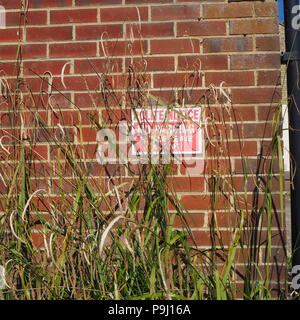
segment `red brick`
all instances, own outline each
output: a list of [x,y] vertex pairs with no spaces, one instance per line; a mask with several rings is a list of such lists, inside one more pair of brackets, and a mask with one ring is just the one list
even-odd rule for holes
[[240,134],[243,139],[254,139],[260,137],[261,139],[265,138],[269,138],[272,137],[273,131],[273,124],[271,123],[246,123],[241,127],[239,128],[239,132],[237,132],[237,130],[236,125],[233,131],[233,138],[238,138]]
[[279,36],[266,36],[262,37],[257,37],[256,40],[256,47],[257,51],[280,51],[280,41]]
[[80,108],[88,108],[90,109],[93,105],[93,100],[96,104],[97,105],[103,105],[102,101],[100,99],[99,95],[95,93],[75,93],[75,105],[79,107]]
[[233,69],[267,69],[273,68],[272,69],[280,68],[280,55],[278,54],[245,54],[243,55],[232,55],[231,57],[231,61],[230,68]]
[[253,47],[253,39],[249,37],[238,37],[236,38],[214,38],[204,39],[203,43],[203,47],[204,53],[219,52],[232,52],[239,51],[237,52],[244,51],[251,51]]
[[42,28],[38,27],[26,28],[26,40],[29,41],[52,41],[71,40],[72,38],[72,27],[67,27],[63,26],[65,27],[44,27]]
[[30,150],[34,151],[33,152],[34,157],[36,157],[38,159],[43,160],[47,159],[48,155],[48,146],[46,145],[34,145],[36,146],[32,146]]
[[198,56],[179,56],[178,59],[178,66],[179,70],[209,70],[228,69],[228,65],[227,56],[225,55],[208,55],[202,56],[196,55]]
[[[35,25],[46,24],[47,22],[47,11],[30,11],[30,9],[27,13],[26,18],[26,25]],[[20,22],[20,13],[18,12],[6,12],[6,26],[19,26]],[[21,15],[21,23],[23,26],[24,22],[24,15]]]
[[2,74],[2,76],[4,72],[4,77],[6,75],[16,75],[16,63],[10,63],[4,62],[0,62],[0,74]]
[[[30,45],[23,45],[22,48],[22,54],[23,58],[41,58],[46,57],[46,45],[34,44]],[[5,46],[0,46],[0,58],[5,59],[15,59],[17,54],[17,46],[15,45],[3,45]]]
[[79,125],[79,115],[81,116],[80,120],[82,125],[89,125],[91,124],[90,117],[91,116],[99,121],[97,114],[98,111],[92,110],[80,110],[72,111],[69,110],[65,111],[61,111],[56,115],[52,114],[52,125],[56,126],[59,123],[73,126],[74,125]]
[[[161,3],[163,4],[173,2],[173,0],[143,0],[143,4],[154,3]],[[125,3],[128,4],[140,4],[141,2],[141,0],[125,0]]]
[[180,166],[180,172],[182,175],[193,176],[198,176],[204,172],[205,165],[205,161],[202,159],[197,158],[193,158],[189,160],[186,160],[188,159],[183,160],[181,165]]
[[62,83],[61,81],[61,77],[54,77],[53,80],[53,84],[57,90],[68,90],[68,91],[72,90],[77,91],[88,90],[87,88],[94,90],[99,89],[99,79],[96,75],[94,76],[69,76],[64,78],[64,82],[67,88],[67,89],[64,88]]
[[61,109],[70,108],[71,104],[71,97],[70,93],[64,93],[63,95],[59,94],[52,93],[52,105],[54,110],[59,109],[59,110]]
[[246,72],[206,72],[205,75],[205,83],[207,87],[211,84],[219,85],[220,83],[224,81],[225,82],[225,86],[252,86],[255,84],[254,73],[253,71],[248,71]]
[[257,84],[258,86],[262,85],[266,85],[275,86],[280,85],[281,75],[280,70],[273,71],[269,70],[271,71],[258,71],[257,76]]
[[[18,32],[19,34],[19,29],[17,28],[13,28],[15,29],[0,29],[0,43],[3,42],[17,42],[19,38]],[[22,33],[22,30],[21,31]]]
[[168,186],[173,190],[177,192],[189,192],[204,191],[204,177],[172,177],[167,179]]
[[155,37],[160,37],[173,36],[174,34],[173,27],[174,29],[174,24],[170,22],[166,22],[168,23],[142,23],[141,25],[137,24],[127,24],[126,29],[126,38],[130,38],[133,33],[134,38]]
[[252,7],[250,3],[230,3],[228,4],[205,4],[203,7],[203,17],[206,18],[211,18],[215,19],[222,18],[236,18],[251,17],[252,15]]
[[[224,145],[222,146],[223,150],[222,156],[231,157],[235,156],[240,157],[242,154],[248,156],[257,156],[257,141],[253,141],[243,140],[240,145],[239,141],[230,141],[227,143],[224,142]],[[220,152],[220,146],[214,146],[210,144],[209,144],[206,151],[207,155],[207,156],[214,157]],[[223,207],[219,207],[220,210]]]
[[[82,128],[82,131],[83,141],[88,142],[92,142],[90,143],[96,142],[95,143],[94,145],[91,144],[89,150],[91,152],[90,157],[91,160],[94,154],[95,156],[94,152],[97,148],[97,143],[96,145],[97,137],[97,132],[98,132],[96,128],[84,127],[86,128]],[[88,154],[87,155],[88,157]]]
[[[257,142],[255,141],[242,141],[242,145],[241,147],[237,141],[230,141],[229,143],[229,147],[230,148],[226,149],[228,153],[231,156],[241,156],[241,154],[248,156],[257,156]],[[220,208],[218,209],[223,209],[221,208]]]
[[[122,55],[132,55],[130,54],[138,55],[146,52],[147,48],[147,43],[144,41],[134,41],[133,44],[129,41],[125,41],[119,40],[121,41],[108,41],[104,42],[104,47],[106,51],[106,52],[109,56]],[[103,45],[99,44],[100,48],[100,55],[104,55],[102,46]]]
[[48,88],[48,82],[49,78],[45,78],[45,79],[44,83],[39,77],[36,76],[31,78],[26,78],[26,84],[29,89],[33,92],[39,92],[41,88],[41,85],[43,85],[43,88],[46,92]]
[[186,209],[189,210],[207,210],[211,208],[211,200],[209,196],[209,195],[204,196],[202,195],[186,195],[181,197],[181,202]]
[[59,10],[51,11],[50,14],[50,19],[51,23],[65,23],[63,24],[70,23],[78,23],[93,22],[97,22],[97,9],[78,9],[76,10],[65,10],[63,11]]
[[[174,57],[146,57],[143,59],[137,58],[133,59],[133,64],[137,71],[144,71],[142,70],[149,71],[160,71],[164,70],[166,71],[171,70],[175,70],[175,66]],[[131,63],[131,59],[126,59],[126,69]]]
[[196,22],[178,22],[177,25],[177,35],[180,36],[206,36],[221,35],[225,35],[226,33],[226,26],[225,21],[198,21]]
[[278,102],[278,101],[280,97],[280,93],[276,90],[273,88],[244,88],[242,89],[232,89],[232,102],[235,103],[269,103],[269,105],[272,101],[274,103]]
[[92,25],[80,26],[76,26],[76,39],[86,40],[87,39],[97,39],[97,40],[101,39],[101,36],[104,32],[108,38],[119,38],[123,37],[123,27],[120,23],[120,25],[104,25],[100,24],[102,25]]
[[276,3],[255,3],[254,6],[254,8],[256,16],[261,17],[269,17],[267,16],[273,17],[277,17],[278,15],[278,4]]
[[63,7],[72,6],[72,0],[42,0],[44,1],[38,0],[32,0],[30,1],[29,2],[29,8],[39,8],[58,7]]
[[30,235],[32,243],[32,245],[36,248],[44,248],[45,244],[44,243],[44,238],[41,232],[35,231],[36,232],[31,231]]
[[154,74],[153,77],[154,87],[159,88],[165,87],[169,87],[173,88],[175,87],[179,88],[184,87],[201,87],[202,85],[202,77],[200,76],[194,77],[190,77],[189,74],[183,73],[173,73],[169,74],[165,73],[163,74]]
[[[48,60],[46,61],[25,61],[24,64],[24,74],[26,75],[30,75],[37,74],[42,75],[44,72],[49,71],[54,75],[60,75],[63,67],[67,61],[66,60],[60,61],[56,61]],[[69,64],[65,69],[65,74],[67,74],[70,68]]]
[[152,20],[175,20],[192,19],[199,18],[200,16],[200,6],[198,5],[169,5],[167,6],[156,6],[151,8],[151,12]]
[[151,40],[150,44],[151,48],[151,54],[177,53],[198,53],[200,50],[200,44],[199,40],[191,39],[169,39],[167,40]]
[[92,42],[87,43],[83,42],[83,43],[78,42],[76,43],[72,43],[54,44],[50,44],[49,48],[50,56],[53,57],[74,57],[91,56],[95,56],[96,54],[96,43]]
[[[259,161],[258,159],[246,159],[248,160],[243,161],[242,159],[234,159],[235,167],[234,173],[236,174],[240,174],[244,175],[244,173],[253,174],[255,174],[256,173]],[[245,169],[245,161],[246,161],[246,165],[247,167]]]
[[20,0],[0,0],[0,5],[4,7],[6,9],[12,9],[19,8],[21,7]]
[[95,72],[101,73],[104,72],[121,72],[122,70],[122,60],[120,59],[112,59],[108,60],[105,58],[97,58],[99,59],[79,60],[75,60],[75,73],[84,74],[90,73],[95,74]]
[[110,22],[117,21],[121,22],[128,21],[139,21],[139,17],[142,21],[148,19],[148,8],[146,7],[134,7],[130,7],[124,8],[102,8],[100,12],[100,17],[102,22]]
[[231,115],[231,119],[235,119],[242,122],[245,121],[254,121],[256,120],[255,107],[253,106],[235,106]]
[[[191,228],[200,228],[204,226],[205,216],[205,214],[203,213],[193,213],[189,214],[185,214],[184,217],[188,224]],[[178,227],[182,227],[183,225],[182,221],[179,216],[176,216],[174,220],[173,227],[178,228]]]
[[230,21],[230,34],[245,34],[243,35],[250,34],[262,34],[277,33],[278,31],[278,25],[277,18],[275,19],[262,19],[244,20],[240,20]]
[[[177,0],[177,2],[195,2],[199,3],[199,0]],[[207,0],[209,1],[205,1],[208,2],[224,2],[224,0]]]
[[97,6],[106,5],[114,5],[118,4],[120,5],[122,4],[122,0],[75,0],[75,5],[78,6],[90,6],[99,5]]
[[[110,124],[118,124],[120,121],[130,119],[131,117],[131,110],[129,109],[121,110],[119,109],[109,110],[106,109],[102,111],[102,117],[104,122],[109,125]],[[132,167],[129,169],[132,170]],[[136,172],[139,173],[140,173],[140,171]]]
[[[195,231],[195,229],[192,233],[197,246],[211,246],[212,242],[211,236],[209,231]],[[195,246],[195,244],[191,237],[189,235],[188,238],[188,244],[191,246]]]

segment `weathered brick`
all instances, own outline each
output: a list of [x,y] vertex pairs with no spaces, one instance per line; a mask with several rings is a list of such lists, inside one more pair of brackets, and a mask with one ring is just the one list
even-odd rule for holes
[[97,6],[106,5],[121,5],[122,1],[123,0],[75,0],[75,5],[78,6],[90,6],[99,5]]
[[177,25],[177,36],[206,36],[221,35],[225,35],[226,33],[226,26],[225,21],[199,21],[195,22],[178,22]]
[[[174,1],[172,0],[143,0],[143,4],[146,3],[148,4],[153,3],[162,3],[160,4],[170,3]],[[125,4],[139,4],[142,2],[139,0],[125,0]]]
[[[37,10],[33,11],[28,11],[26,15],[26,25],[43,25],[47,23],[47,11],[40,11]],[[21,21],[22,26],[24,23],[24,15],[20,15],[20,12],[6,12],[6,26],[19,26],[20,22]]]
[[102,22],[111,22],[116,21],[120,22],[131,21],[147,20],[148,18],[148,8],[146,7],[129,7],[125,9],[123,8],[102,8],[100,12],[100,17]]
[[93,22],[97,22],[97,9],[79,9],[75,10],[66,10],[62,11],[56,10],[52,10],[50,13],[50,22],[54,24],[57,23],[64,23],[62,24],[69,23],[80,23]]
[[280,92],[277,90],[273,88],[245,88],[241,89],[232,89],[232,102],[235,103],[272,103],[270,102],[276,103],[279,101],[280,97]]
[[67,27],[65,26],[61,27],[44,27],[42,28],[38,27],[26,28],[26,40],[29,41],[52,41],[71,40],[72,38],[72,27],[70,26]]
[[[191,228],[200,228],[204,226],[205,218],[205,214],[203,213],[192,213],[188,215],[184,215],[184,217]],[[183,225],[182,221],[179,216],[176,216],[174,220],[173,227],[182,227]]]
[[198,53],[200,49],[200,43],[198,40],[194,39],[169,39],[167,40],[151,40],[150,43],[151,50],[151,54],[177,53]]
[[[15,28],[11,29],[0,29],[0,43],[3,42],[17,42],[19,38],[19,30],[18,28]],[[22,30],[21,31],[22,33]]]
[[82,74],[89,73],[93,74],[96,72],[100,73],[105,72],[121,72],[122,70],[122,60],[120,59],[112,59],[108,60],[105,58],[98,58],[96,59],[91,59],[75,60],[74,66],[75,70],[75,73]]
[[54,44],[50,44],[49,49],[49,53],[51,57],[80,57],[85,55],[88,56],[95,56],[96,54],[96,43],[87,42],[79,43],[81,42],[78,42],[74,43],[68,43]]
[[99,43],[100,51],[100,55],[104,55],[103,51],[103,47],[106,52],[106,54],[110,56],[121,55],[131,55],[131,54],[135,55],[144,54],[147,50],[147,43],[144,41],[139,41],[137,40],[132,43],[129,41],[117,40],[119,41],[105,41],[103,46]]
[[171,187],[171,189],[175,190],[178,192],[191,192],[204,191],[204,177],[171,177],[166,180],[167,184]]
[[161,71],[166,70],[164,71],[171,70],[175,70],[175,64],[174,57],[146,57],[142,59],[138,58],[130,59],[126,59],[126,69],[131,63],[132,62],[137,71],[144,71],[142,70],[149,71]]
[[180,20],[187,19],[191,20],[192,19],[199,18],[200,16],[200,6],[198,5],[170,5],[168,6],[155,6],[151,8],[151,14],[152,20],[175,20],[179,19]]
[[110,38],[119,38],[123,37],[123,26],[120,24],[108,25],[104,25],[100,24],[102,25],[94,25],[76,26],[76,39],[82,40],[95,39],[101,39],[102,34]]
[[256,47],[257,51],[280,51],[280,43],[279,36],[265,36],[263,37],[256,37]]
[[126,37],[129,38],[133,35],[134,38],[156,37],[170,37],[174,35],[174,24],[171,22],[168,22],[164,23],[143,23],[139,24],[137,23],[133,24],[131,23],[126,25]]
[[253,48],[253,39],[250,37],[241,37],[233,38],[227,37],[229,38],[212,38],[204,39],[203,43],[203,47],[204,53],[219,52],[232,52],[251,51]]
[[[22,46],[22,54],[23,58],[45,58],[46,56],[46,45],[36,44],[27,45],[29,44]],[[0,57],[3,59],[15,59],[17,55],[17,49],[18,49],[16,45],[2,45],[4,46],[0,46]]]
[[[0,62],[0,73],[4,74],[4,76],[6,75],[13,76],[11,75],[16,75],[16,64],[12,62],[13,63],[5,62]],[[1,102],[0,104],[1,106]],[[2,121],[1,122],[2,124]]]
[[256,16],[261,17],[277,17],[278,15],[278,7],[277,3],[261,3],[257,2],[254,4],[254,8]]
[[202,85],[202,77],[197,74],[197,76],[192,76],[192,78],[189,74],[183,73],[171,73],[169,74],[166,73],[162,74],[157,74],[153,75],[153,77],[154,87],[158,88],[167,87],[177,88],[186,87],[201,87]]
[[235,34],[239,35],[240,34],[246,35],[249,34],[266,34],[277,33],[278,31],[278,24],[277,19],[253,19],[251,20],[240,20],[230,21],[230,34],[234,35]]
[[205,75],[205,83],[207,87],[211,84],[219,85],[220,83],[224,81],[225,82],[225,86],[253,86],[255,83],[254,76],[254,72],[252,71],[247,71],[243,72],[206,72]]
[[257,74],[257,85],[268,85],[275,86],[280,85],[281,81],[281,74],[279,70],[274,70],[276,71],[270,70],[266,71],[258,71]]
[[72,0],[42,0],[44,1],[38,0],[32,0],[28,2],[29,6],[29,8],[40,8],[57,7],[63,7],[72,6]]
[[6,9],[15,9],[20,8],[21,5],[19,0],[0,0],[0,5],[4,7]]
[[195,55],[191,56],[179,56],[178,59],[178,66],[179,70],[212,70],[227,69],[228,67],[228,62],[227,55],[206,55],[204,56]]
[[230,68],[233,69],[268,69],[273,68],[271,69],[279,68],[280,66],[280,55],[278,54],[245,54],[243,55],[232,55],[230,60],[231,60]]
[[203,7],[203,17],[206,18],[214,18],[212,19],[221,18],[238,18],[251,17],[253,13],[252,12],[252,5],[249,3],[231,3],[227,4],[204,4]]
[[[31,75],[36,74],[41,75],[45,72],[48,71],[50,72],[54,75],[60,75],[63,67],[68,61],[66,60],[59,60],[61,61],[53,60],[49,60],[47,61],[25,61],[24,64],[24,74],[27,75]],[[67,74],[70,68],[69,64],[65,69],[65,74]]]
[[207,210],[209,207],[210,209],[211,202],[210,198],[207,194],[207,196],[201,195],[185,195],[181,197],[181,202],[186,209],[189,210]]

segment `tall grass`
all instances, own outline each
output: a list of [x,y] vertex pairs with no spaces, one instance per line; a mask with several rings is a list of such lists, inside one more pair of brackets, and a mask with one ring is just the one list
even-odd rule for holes
[[[1,78],[2,107],[7,109],[7,122],[1,130],[1,221],[0,260],[6,271],[6,288],[0,291],[1,299],[238,299],[262,299],[285,298],[287,294],[285,278],[285,261],[277,261],[274,245],[285,253],[283,179],[280,107],[272,111],[272,136],[261,143],[261,151],[253,166],[253,159],[248,159],[244,150],[244,128],[242,119],[231,103],[229,91],[222,84],[218,87],[212,86],[194,102],[188,101],[194,93],[194,82],[187,87],[187,82],[177,94],[177,101],[166,101],[150,91],[147,80],[147,71],[142,65],[143,55],[138,63],[132,63],[121,77],[119,84],[111,75],[113,59],[107,55],[107,72],[99,74],[91,61],[89,62],[99,80],[100,89],[94,88],[85,80],[94,108],[88,115],[67,96],[55,86],[50,72],[34,75],[40,82],[40,93],[34,93],[22,77],[22,46],[20,42],[16,64],[16,75],[15,79]],[[94,138],[97,131],[104,128],[113,128],[116,122],[123,120],[131,123],[127,105],[131,110],[162,107],[171,109],[181,105],[201,106],[205,137],[205,149],[208,155],[205,177],[211,201],[209,222],[211,246],[205,248],[197,246],[189,220],[189,214],[169,179],[173,173],[175,164],[162,163],[98,165],[95,160],[97,148]],[[236,168],[233,164],[237,157],[240,161],[244,192],[236,185]],[[230,144],[232,132],[237,132],[239,148],[238,156],[232,156]],[[58,102],[62,98],[71,104],[73,126]],[[41,145],[51,145],[51,159],[45,158]],[[221,212],[227,212],[228,223],[225,227],[220,221]],[[197,78],[197,70],[187,75],[187,79]],[[273,185],[279,181],[279,193],[274,192]],[[86,142],[86,130],[90,132],[91,139]],[[47,121],[50,117],[56,121],[56,125]],[[220,212],[219,202],[224,205]],[[178,219],[183,227],[178,227]]]

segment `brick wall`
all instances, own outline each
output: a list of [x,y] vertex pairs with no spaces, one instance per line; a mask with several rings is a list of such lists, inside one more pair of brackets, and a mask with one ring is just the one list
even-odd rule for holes
[[[235,192],[249,197],[248,210],[251,215],[253,195],[257,181],[258,154],[263,154],[265,162],[268,155],[267,146],[272,134],[272,118],[280,97],[280,89],[276,87],[280,78],[280,49],[276,1],[253,1],[231,2],[226,0],[194,1],[180,0],[28,0],[27,25],[19,29],[20,0],[0,0],[0,4],[6,8],[7,29],[0,29],[0,71],[8,81],[16,75],[14,63],[18,48],[17,42],[20,35],[22,47],[22,67],[20,76],[38,97],[41,89],[41,80],[37,75],[53,76],[53,83],[56,89],[51,93],[56,103],[52,101],[51,108],[55,108],[59,104],[60,112],[54,117],[49,107],[39,106],[46,123],[57,131],[57,124],[63,125],[72,136],[78,125],[77,114],[72,107],[73,102],[83,111],[83,141],[93,141],[88,149],[91,155],[96,143],[96,130],[91,130],[85,115],[90,114],[107,116],[102,100],[92,91],[100,86],[97,74],[109,71],[119,94],[124,88],[124,76],[130,64],[143,70],[145,65],[144,83],[149,91],[167,103],[190,106],[210,104],[212,112],[217,111],[216,102],[207,97],[207,91],[212,83],[217,90],[222,82],[239,117],[238,121],[243,129],[242,146],[238,139],[238,131],[229,126],[227,151],[231,154],[230,164],[234,173]],[[195,237],[201,247],[210,246],[210,223],[212,214],[209,177],[216,162],[216,151],[206,136],[204,157],[200,160],[204,163],[204,170],[189,172],[184,164],[174,164],[173,180],[182,202],[191,213],[195,221],[192,225]],[[215,205],[220,228],[226,228],[232,210],[226,197],[220,197]],[[55,160],[56,154],[55,144],[48,143],[41,138],[34,148],[50,163]],[[121,182],[130,178],[129,169],[111,164],[109,172]],[[1,113],[1,129],[9,128],[6,117],[9,106],[2,100]],[[279,206],[279,182],[275,178],[272,195],[275,206]],[[94,158],[89,163],[94,176],[102,175],[101,167]],[[244,181],[241,154],[246,157],[249,174],[248,181]],[[274,231],[274,252],[281,250],[275,222]],[[47,188],[53,194],[54,187],[40,179],[38,187]],[[229,165],[226,159],[221,164],[221,170],[225,172]],[[263,264],[264,248],[261,248],[259,261]],[[60,76],[64,67],[64,85]],[[280,251],[278,255],[280,262],[284,254]],[[130,108],[125,102],[125,111]],[[63,123],[62,114],[68,123]],[[66,172],[64,177],[72,179]],[[79,142],[76,136],[73,143]],[[191,72],[194,77],[187,77]],[[118,111],[118,106],[111,105]],[[43,90],[47,91],[46,83]]]

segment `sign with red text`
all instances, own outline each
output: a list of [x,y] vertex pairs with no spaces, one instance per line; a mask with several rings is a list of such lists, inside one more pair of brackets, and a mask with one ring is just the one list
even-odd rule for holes
[[203,142],[201,126],[201,109],[197,107],[198,108],[177,108],[169,109],[165,108],[149,109],[138,109],[132,110],[132,128],[131,132],[132,146],[132,154],[148,154],[149,152],[152,154],[164,154],[168,153],[175,154],[203,154]]

